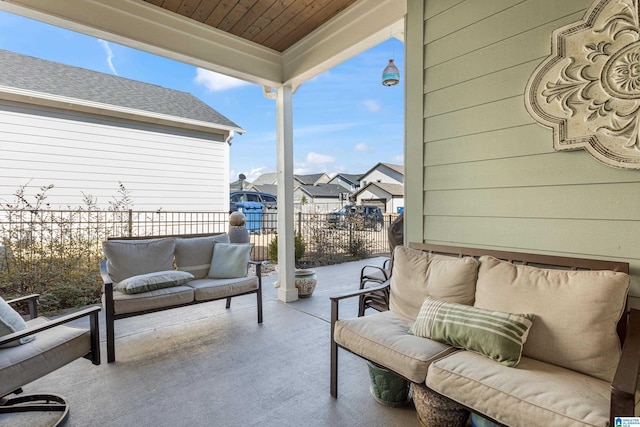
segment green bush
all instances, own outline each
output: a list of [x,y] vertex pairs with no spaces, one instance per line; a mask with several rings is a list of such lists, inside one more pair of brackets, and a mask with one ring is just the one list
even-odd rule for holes
[[[306,245],[304,242],[300,233],[295,233],[294,238],[294,254],[295,262],[299,261],[304,257],[306,250]],[[268,251],[269,259],[275,263],[277,263],[278,259],[278,238],[277,236],[268,244]]]

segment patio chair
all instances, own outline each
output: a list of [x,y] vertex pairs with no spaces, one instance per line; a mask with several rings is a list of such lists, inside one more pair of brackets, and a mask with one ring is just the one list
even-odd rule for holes
[[[360,280],[360,290],[373,285],[378,285],[383,283],[391,278],[392,270],[392,258],[389,258],[384,261],[382,266],[366,265],[361,269]],[[378,311],[384,311],[388,310],[388,288],[383,290],[360,296],[359,300],[358,317],[363,316],[366,308],[372,308]],[[393,254],[395,246],[399,245],[403,243],[403,214],[400,214],[391,224],[388,231],[388,238],[390,253]]]
[[[95,365],[100,365],[100,356],[98,320],[99,305],[77,311],[51,320],[37,315],[37,293],[5,302],[0,297],[0,325],[7,329],[16,331],[0,337],[0,414],[24,412],[61,412],[60,416],[54,425],[62,425],[68,417],[69,407],[64,397],[54,394],[34,394],[9,397],[9,395],[22,393],[22,387],[81,357],[87,358]],[[19,315],[8,306],[19,304],[28,304],[29,312],[26,328],[8,326],[21,322]],[[89,316],[89,329],[70,326],[66,323]]]

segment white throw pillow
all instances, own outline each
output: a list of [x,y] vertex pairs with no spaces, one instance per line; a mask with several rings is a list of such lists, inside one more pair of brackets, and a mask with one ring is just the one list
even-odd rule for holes
[[[3,336],[26,329],[27,327],[26,323],[20,314],[13,309],[1,296],[0,299],[0,337]],[[1,348],[11,347],[26,343],[34,340],[36,336],[28,336],[1,346],[0,347]]]

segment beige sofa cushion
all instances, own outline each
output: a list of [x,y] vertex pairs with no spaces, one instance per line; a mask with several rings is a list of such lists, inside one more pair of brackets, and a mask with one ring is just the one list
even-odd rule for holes
[[158,239],[130,240],[110,240],[103,243],[103,251],[107,261],[107,270],[112,280],[117,283],[127,278],[144,274],[162,271],[172,270],[173,266],[175,242],[175,238],[162,238]]
[[490,257],[485,256],[480,258],[481,263],[476,288],[475,306],[492,310],[535,314],[535,320],[523,349],[523,355],[584,373],[609,382],[612,380],[620,354],[620,345],[616,325],[624,309],[630,284],[630,277],[623,273],[608,271],[571,271],[544,269],[528,266],[516,265]]
[[[114,306],[114,311],[116,315],[128,313],[135,313],[143,311],[175,306],[193,302],[194,298],[194,289],[187,285],[182,285],[135,294],[126,294],[116,291],[113,292]],[[103,305],[105,297],[103,293]]]
[[190,281],[185,285],[194,289],[194,297],[196,301],[205,301],[223,298],[253,291],[258,289],[258,280],[257,276],[244,277],[228,279],[199,279]]
[[413,323],[413,319],[409,319],[390,311],[386,311],[356,318],[337,321],[335,325],[334,338],[337,344],[364,358],[381,365],[393,371],[414,382],[420,383],[425,381],[428,367],[431,362],[454,351],[454,348],[445,344],[406,333]]
[[465,405],[506,425],[514,427],[551,426],[575,427],[590,426],[607,427],[609,417],[610,383],[574,371],[525,357],[521,361],[517,368],[505,367],[481,355],[467,351],[460,351],[432,363],[427,374],[426,385],[433,390]]
[[186,271],[194,275],[195,279],[201,279],[206,278],[209,271],[212,259],[214,246],[215,243],[230,243],[228,234],[221,234],[215,236],[180,238],[176,238],[175,243],[175,259],[178,270]]
[[390,296],[390,310],[408,318],[415,320],[426,297],[430,296],[447,301],[468,305],[472,305],[474,301],[478,265],[478,261],[470,257],[461,258],[436,255],[430,255],[426,252],[397,245],[394,251]]

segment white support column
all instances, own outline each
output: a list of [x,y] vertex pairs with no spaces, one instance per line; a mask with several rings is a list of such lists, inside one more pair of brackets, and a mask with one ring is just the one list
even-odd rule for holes
[[277,186],[278,208],[277,214],[278,248],[278,299],[284,302],[290,302],[298,299],[298,292],[294,282],[295,261],[294,256],[294,223],[293,182],[293,131],[292,96],[293,90],[289,85],[277,88],[276,101],[277,174]]

